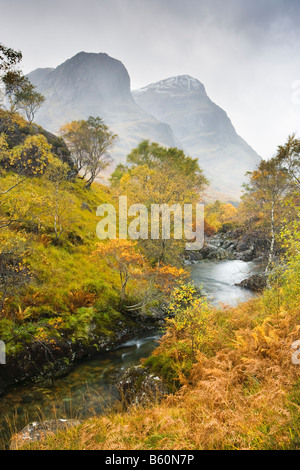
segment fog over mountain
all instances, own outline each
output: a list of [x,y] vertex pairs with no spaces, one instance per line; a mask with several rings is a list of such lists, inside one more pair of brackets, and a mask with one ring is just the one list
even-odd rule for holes
[[195,78],[185,75],[163,80],[133,92],[136,102],[144,109],[160,120],[169,124],[184,150],[190,155],[198,158],[200,164],[215,190],[235,198],[239,192],[246,172],[254,169],[261,159],[257,154],[237,133],[225,111],[211,101],[206,92],[203,84]]
[[196,79],[186,75],[169,78],[143,88],[132,93],[130,89],[130,77],[124,65],[119,61],[103,53],[98,54],[81,52],[54,69],[48,68],[35,70],[28,75],[29,79],[46,98],[46,103],[36,117],[36,122],[53,132],[58,132],[62,125],[72,120],[85,119],[92,115],[101,117],[104,121],[120,138],[113,154],[115,163],[125,160],[128,153],[143,139],[148,139],[165,146],[178,146],[191,156],[198,158],[200,166],[211,183],[214,195],[224,199],[237,200],[240,195],[245,173],[254,169],[260,158],[257,154],[236,132],[226,112],[210,100],[202,83]]
[[54,69],[38,69],[28,74],[29,79],[46,98],[46,105],[38,112],[36,122],[53,132],[58,132],[60,127],[69,121],[81,119],[86,119],[90,116],[100,116],[104,121],[119,137],[114,153],[115,158],[119,160],[125,160],[127,154],[142,140],[147,138],[167,146],[175,146],[172,130],[168,125],[161,122],[139,107],[133,99],[130,89],[130,77],[124,65],[119,61],[103,53],[98,54],[81,52]]

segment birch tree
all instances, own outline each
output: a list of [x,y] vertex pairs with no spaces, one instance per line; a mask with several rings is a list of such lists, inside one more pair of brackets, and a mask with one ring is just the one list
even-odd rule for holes
[[110,131],[100,117],[94,117],[90,116],[87,121],[74,121],[66,125],[61,128],[61,136],[65,139],[71,153],[75,165],[78,171],[82,171],[82,178],[86,178],[86,188],[89,189],[94,181],[100,173],[102,171],[109,166],[111,162],[110,152],[118,137]]
[[261,227],[265,232],[269,239],[270,245],[266,270],[266,274],[269,274],[274,258],[275,253],[276,239],[282,228],[284,220],[284,215],[286,210],[285,206],[285,202],[290,193],[291,185],[291,180],[289,174],[283,169],[278,164],[274,158],[268,161],[262,160],[257,170],[250,174],[250,183],[244,186],[246,192],[242,199],[245,207],[250,217],[257,217],[261,222]]

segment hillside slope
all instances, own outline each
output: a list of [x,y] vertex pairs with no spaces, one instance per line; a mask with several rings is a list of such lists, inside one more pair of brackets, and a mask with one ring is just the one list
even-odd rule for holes
[[[122,305],[119,288],[119,273],[110,267],[104,257],[93,255],[99,242],[96,231],[99,218],[96,214],[98,205],[113,204],[115,195],[108,187],[94,183],[89,191],[85,188],[85,181],[71,174],[72,164],[65,142],[36,125],[31,126],[21,116],[0,110],[0,155],[0,339],[6,343],[6,365],[0,366],[0,395],[12,384],[45,376],[65,374],[76,360],[110,347],[125,339],[138,329],[145,327],[131,316]],[[127,298],[135,304],[145,288],[145,281],[129,281]]]

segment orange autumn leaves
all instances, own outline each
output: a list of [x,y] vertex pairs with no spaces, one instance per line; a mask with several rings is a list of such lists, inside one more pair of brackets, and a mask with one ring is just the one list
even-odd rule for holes
[[187,278],[188,274],[184,269],[166,265],[158,265],[152,268],[138,248],[138,243],[130,240],[113,239],[103,243],[99,243],[96,250],[93,254],[93,258],[104,259],[110,268],[114,270],[119,274],[121,286],[121,299],[125,300],[127,293],[128,282],[132,279],[143,279],[148,281],[150,287],[165,293],[169,293],[178,282]]

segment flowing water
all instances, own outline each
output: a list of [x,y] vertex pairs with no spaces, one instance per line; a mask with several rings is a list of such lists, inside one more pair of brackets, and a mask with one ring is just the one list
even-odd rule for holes
[[[72,418],[82,419],[92,415],[98,414],[114,403],[117,396],[116,382],[118,374],[121,370],[140,363],[140,359],[149,356],[157,345],[161,333],[157,331],[146,336],[129,341],[112,351],[99,354],[92,359],[82,361],[75,366],[73,371],[66,376],[55,380],[54,384],[50,387],[32,386],[20,386],[10,389],[5,396],[0,398],[0,431],[7,439],[10,433],[9,427],[13,427],[13,432],[19,431],[29,422],[49,419]],[[257,271],[257,265],[240,261],[228,261],[216,262],[210,261],[196,264],[192,267],[191,276],[195,284],[203,287],[203,291],[214,305],[221,303],[234,305],[240,301],[246,300],[253,296],[251,292],[234,285]]]
[[118,395],[116,385],[117,376],[124,369],[139,364],[141,359],[149,356],[157,345],[160,337],[160,332],[154,331],[146,336],[129,341],[111,351],[102,353],[92,358],[79,362],[67,376],[55,380],[53,385],[48,387],[34,386],[17,386],[10,389],[0,400],[0,437],[3,442],[7,441],[11,432],[19,431],[27,424],[34,421],[44,421],[50,419],[83,419],[98,414],[108,409],[115,401]]
[[202,288],[202,290],[212,305],[224,304],[234,306],[255,296],[255,294],[249,290],[236,286],[235,284],[239,283],[253,274],[260,272],[260,264],[253,262],[246,262],[237,260],[225,261],[208,261],[195,264],[191,269],[191,277],[195,285]]

